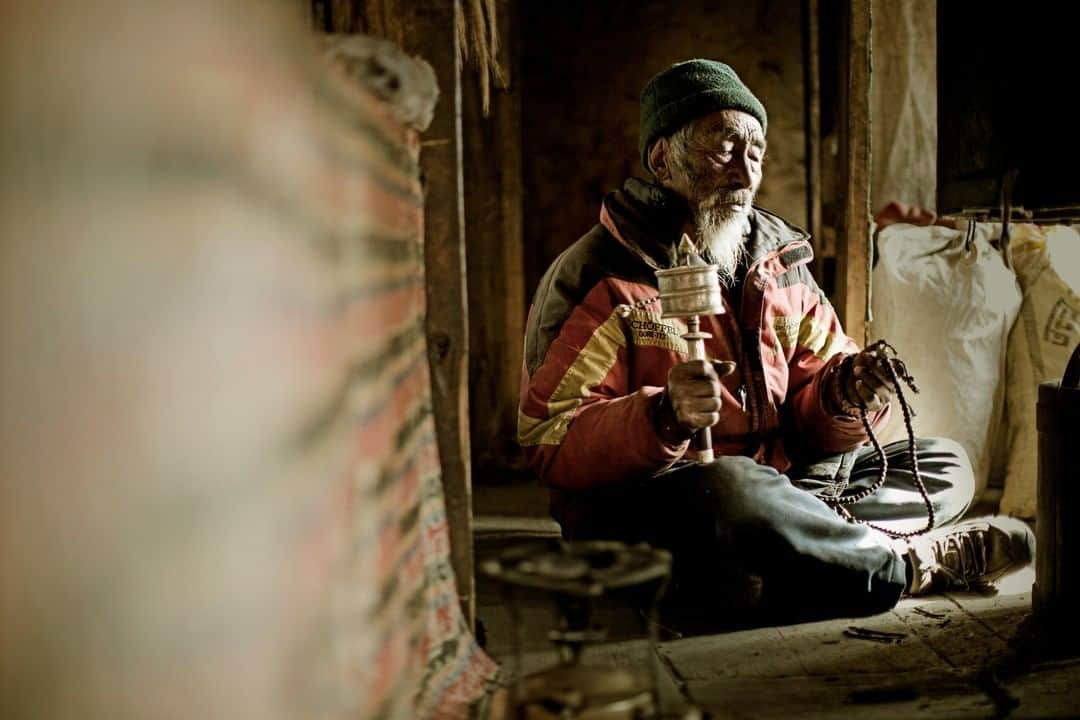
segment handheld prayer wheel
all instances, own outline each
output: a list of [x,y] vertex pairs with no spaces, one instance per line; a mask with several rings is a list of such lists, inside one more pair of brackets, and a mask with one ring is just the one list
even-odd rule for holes
[[1080,555],[1080,527],[1073,518],[1080,498],[1077,481],[1080,477],[1080,457],[1076,445],[1077,429],[1080,425],[1080,345],[1074,352],[1061,381],[1043,382],[1039,388],[1037,411],[1037,427],[1039,438],[1038,456],[1036,581],[1033,590],[1033,611],[1046,631],[1045,638],[1053,650],[1070,649],[1075,654],[1075,643],[1080,640],[1080,619],[1077,615],[1077,606],[1080,602],[1080,576],[1076,564]]
[[[686,320],[688,331],[681,337],[687,342],[689,360],[706,360],[704,342],[713,335],[700,330],[700,315],[719,314],[724,312],[717,265],[707,264],[702,261],[689,237],[684,233],[678,249],[682,264],[670,269],[656,271],[662,308],[662,318],[682,318]],[[704,428],[695,433],[694,444],[702,463],[712,462],[714,458],[712,447],[711,428]]]

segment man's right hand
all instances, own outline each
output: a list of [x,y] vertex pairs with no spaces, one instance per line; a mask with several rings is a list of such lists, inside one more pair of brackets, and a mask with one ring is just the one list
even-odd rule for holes
[[729,361],[713,361],[693,360],[672,367],[668,375],[666,393],[676,421],[687,433],[691,434],[701,428],[711,427],[719,422],[721,406],[721,391],[720,378],[733,373],[736,363]]

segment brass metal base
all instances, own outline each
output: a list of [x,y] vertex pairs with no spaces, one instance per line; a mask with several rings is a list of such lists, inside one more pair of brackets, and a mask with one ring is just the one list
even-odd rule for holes
[[553,668],[536,673],[525,678],[522,697],[518,698],[518,717],[527,720],[630,720],[655,717],[656,705],[649,679],[627,669],[578,665],[568,665]]

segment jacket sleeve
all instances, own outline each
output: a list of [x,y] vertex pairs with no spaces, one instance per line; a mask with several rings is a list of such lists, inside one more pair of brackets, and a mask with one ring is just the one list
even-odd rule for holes
[[[681,457],[689,444],[665,445],[654,429],[652,414],[663,388],[648,386],[630,389],[626,329],[603,282],[598,285],[568,314],[544,348],[539,363],[530,371],[529,358],[535,351],[536,337],[526,338],[526,362],[523,371],[518,422],[518,439],[531,465],[547,484],[568,489],[583,489],[618,483],[655,473]],[[545,308],[534,306],[530,312],[529,333],[536,333]]]
[[[830,370],[847,356],[859,352],[859,347],[854,340],[846,335],[832,306],[823,296],[814,284],[802,312],[794,342],[794,351],[789,364],[789,409],[802,445],[827,454],[845,452],[865,443],[868,437],[860,419],[832,412],[828,406],[828,387]],[[889,420],[890,407],[886,406],[868,417],[873,430],[878,433]]]

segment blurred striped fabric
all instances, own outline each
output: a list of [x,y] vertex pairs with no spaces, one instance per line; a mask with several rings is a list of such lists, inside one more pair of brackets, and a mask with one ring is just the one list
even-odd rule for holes
[[379,102],[335,74],[320,57],[299,5],[242,0],[99,0],[45,0],[0,8],[0,382],[0,715],[7,717],[466,718],[491,685],[497,668],[476,646],[460,611],[454,584],[431,412],[423,323],[422,197],[416,132],[400,126]]

